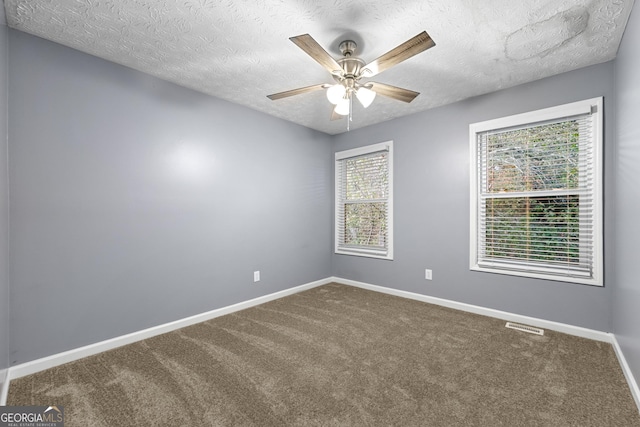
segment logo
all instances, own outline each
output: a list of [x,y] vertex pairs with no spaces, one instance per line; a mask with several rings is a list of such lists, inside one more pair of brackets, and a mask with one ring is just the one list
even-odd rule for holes
[[64,427],[64,414],[62,406],[5,406],[0,408],[0,427]]

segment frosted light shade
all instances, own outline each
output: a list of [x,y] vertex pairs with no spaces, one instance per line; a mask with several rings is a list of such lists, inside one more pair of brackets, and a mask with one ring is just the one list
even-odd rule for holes
[[349,114],[349,99],[345,98],[343,98],[336,106],[334,110],[335,113],[339,115],[345,116]]
[[360,87],[357,91],[356,94],[357,98],[363,106],[365,108],[366,108],[371,105],[376,96],[376,92],[373,91],[364,87]]
[[326,94],[328,99],[332,104],[337,105],[343,98],[345,94],[346,90],[344,86],[340,84],[337,84],[332,86],[327,90]]

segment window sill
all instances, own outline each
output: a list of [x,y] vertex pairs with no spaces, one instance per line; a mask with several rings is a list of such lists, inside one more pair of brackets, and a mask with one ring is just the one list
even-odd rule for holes
[[373,258],[387,260],[393,261],[393,256],[387,252],[387,254],[371,252],[363,251],[352,250],[336,249],[334,254],[343,255],[356,256],[360,257]]
[[477,265],[472,265],[470,268],[471,271],[476,271],[489,273],[515,276],[547,280],[580,284],[602,287],[603,283],[601,279],[593,278],[583,278],[550,274],[522,271],[486,267],[482,267]]

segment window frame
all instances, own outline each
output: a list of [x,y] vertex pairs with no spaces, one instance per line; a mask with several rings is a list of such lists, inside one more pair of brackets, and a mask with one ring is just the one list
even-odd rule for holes
[[[334,169],[335,193],[334,202],[335,206],[334,213],[334,236],[335,254],[356,256],[389,260],[393,260],[393,150],[393,141],[392,140],[356,148],[335,152]],[[340,210],[344,205],[341,199],[340,180],[338,175],[340,171],[339,163],[343,160],[351,158],[363,156],[381,151],[387,151],[388,171],[387,224],[387,247],[385,251],[375,249],[359,248],[352,248],[341,246],[340,241],[339,218]]]
[[[470,156],[470,270],[509,275],[598,286],[603,286],[603,156],[603,96],[590,99],[505,117],[474,123],[469,126]],[[592,114],[593,132],[593,224],[593,247],[592,276],[583,278],[563,276],[558,274],[540,272],[502,269],[479,265],[478,254],[478,235],[480,216],[479,212],[480,190],[480,176],[478,134],[483,132],[519,126],[533,127],[541,122],[562,119],[588,113]]]

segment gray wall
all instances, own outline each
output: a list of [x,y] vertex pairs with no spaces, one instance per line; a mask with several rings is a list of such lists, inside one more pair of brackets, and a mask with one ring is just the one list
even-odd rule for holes
[[[610,331],[610,297],[613,286],[612,271],[614,258],[611,244],[606,245],[605,288],[469,271],[470,190],[469,173],[469,124],[481,121],[599,96],[605,96],[605,199],[606,242],[612,242],[612,234],[608,226],[612,223],[613,165],[614,143],[613,122],[614,64],[609,62],[460,102],[421,113],[343,134],[333,140],[336,151],[394,139],[394,207],[395,259],[390,261],[333,254],[332,267],[335,276],[399,289],[604,331]],[[424,280],[424,268],[433,268],[433,281]]]
[[[9,136],[11,291],[11,364],[20,363],[267,294],[330,276],[331,214],[331,137],[224,101],[209,97],[30,35],[9,30]],[[261,270],[263,281],[253,284],[253,270]]]
[[615,248],[616,258],[615,267],[617,275],[612,307],[614,332],[637,381],[640,381],[640,282],[636,268],[640,259],[640,123],[638,119],[640,108],[640,52],[638,48],[640,41],[640,13],[637,3],[633,10],[616,60],[617,114],[616,126],[618,147],[616,155],[616,223]]
[[7,52],[8,48],[7,44],[8,30],[5,25],[0,24],[0,370],[8,368],[9,364],[9,294],[8,271],[8,211],[7,156]]

